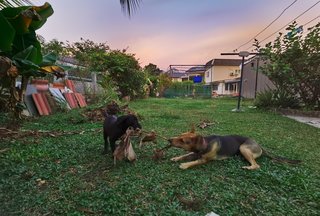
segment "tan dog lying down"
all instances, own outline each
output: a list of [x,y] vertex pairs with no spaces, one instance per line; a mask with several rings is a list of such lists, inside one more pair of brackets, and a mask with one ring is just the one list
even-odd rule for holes
[[279,162],[294,164],[302,162],[298,160],[290,160],[282,157],[272,156],[263,149],[253,139],[246,137],[236,135],[220,136],[215,135],[209,136],[204,137],[195,133],[194,128],[190,132],[184,133],[176,137],[173,137],[169,139],[170,144],[175,147],[181,148],[189,152],[188,154],[177,157],[171,159],[172,161],[189,160],[193,160],[190,162],[181,163],[180,166],[181,169],[187,169],[194,166],[206,163],[213,160],[220,160],[237,155],[242,155],[250,164],[250,166],[243,166],[242,168],[250,170],[254,170],[260,168],[255,159],[259,157],[263,154]]

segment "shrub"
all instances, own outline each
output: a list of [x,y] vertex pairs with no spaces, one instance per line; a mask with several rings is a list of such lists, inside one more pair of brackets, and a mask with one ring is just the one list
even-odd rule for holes
[[297,97],[293,96],[285,91],[279,90],[280,89],[272,90],[271,89],[264,92],[258,94],[256,99],[254,103],[256,107],[263,108],[299,108],[300,103]]

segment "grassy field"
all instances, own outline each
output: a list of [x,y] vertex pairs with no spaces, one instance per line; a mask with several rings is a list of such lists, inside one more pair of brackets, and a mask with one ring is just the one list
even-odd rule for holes
[[101,128],[102,122],[91,122],[81,115],[85,110],[80,110],[43,117],[26,122],[21,129],[28,130],[48,130],[85,131],[83,133],[53,137],[29,137],[17,140],[8,139],[0,140],[0,149],[10,148],[8,151],[0,153],[0,204],[0,215],[204,215],[212,211],[220,215],[320,215],[320,130],[273,113],[247,108],[250,102],[243,102],[245,112],[237,113],[229,112],[236,106],[236,100],[230,99],[199,100],[191,99],[149,99],[131,102],[130,107],[142,116],[141,124],[145,130],[154,130],[159,134],[168,137],[187,131],[192,123],[196,124],[203,120],[216,121],[215,125],[202,130],[198,128],[198,133],[205,135],[216,134],[222,135],[231,134],[238,134],[252,137],[267,149],[277,155],[293,159],[303,160],[303,164],[296,166],[276,163],[265,157],[258,159],[261,169],[256,171],[248,171],[240,168],[248,163],[240,157],[231,158],[226,160],[213,162],[186,170],[179,169],[179,164],[170,161],[171,157],[185,153],[179,149],[169,149],[166,153],[164,160],[156,161],[152,159],[153,149],[163,147],[168,143],[158,139],[158,145],[150,144],[141,149],[137,148],[137,140],[133,140],[138,159],[135,164],[120,160],[114,167],[111,155],[104,156],[100,154],[103,146],[102,134],[91,130]]

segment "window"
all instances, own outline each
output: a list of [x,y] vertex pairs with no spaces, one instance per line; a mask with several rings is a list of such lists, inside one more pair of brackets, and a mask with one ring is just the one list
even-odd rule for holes
[[237,83],[235,82],[231,83],[225,83],[225,90],[228,91],[237,91]]
[[206,72],[206,76],[208,79],[209,75],[209,71]]
[[218,85],[213,85],[212,88],[213,91],[217,91],[218,89]]

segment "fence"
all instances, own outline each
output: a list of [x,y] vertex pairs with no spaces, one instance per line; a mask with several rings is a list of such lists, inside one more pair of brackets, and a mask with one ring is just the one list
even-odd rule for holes
[[169,98],[182,97],[186,97],[205,98],[211,98],[212,94],[212,89],[211,85],[197,84],[184,84],[180,83],[182,84],[176,84],[169,88],[165,90],[164,95],[164,97]]
[[102,92],[103,91],[101,86],[97,83],[97,78],[95,72],[94,74],[93,72],[91,80],[90,78],[86,78],[75,76],[67,76],[67,79],[72,80],[73,80],[75,87],[76,91],[83,94],[87,95],[88,94],[98,94]]

